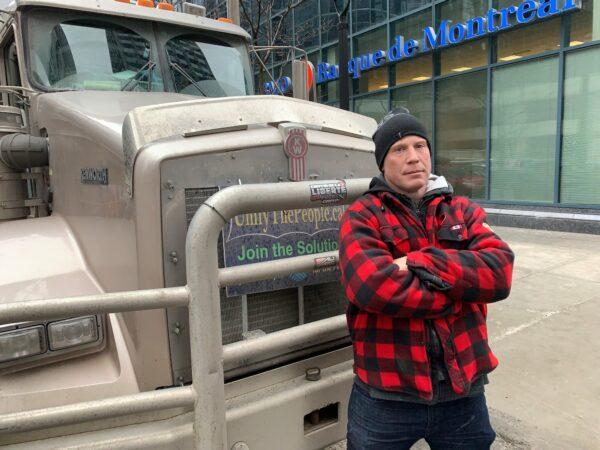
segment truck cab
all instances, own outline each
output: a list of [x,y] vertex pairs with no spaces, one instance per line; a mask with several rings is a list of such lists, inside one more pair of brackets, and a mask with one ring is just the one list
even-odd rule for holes
[[[374,169],[372,135],[376,122],[363,116],[306,101],[278,96],[255,96],[247,33],[237,26],[198,16],[110,0],[17,0],[5,5],[1,14],[0,125],[0,304],[130,291],[186,286],[186,235],[195,212],[211,195],[230,186],[308,180],[349,179],[371,176]],[[188,308],[170,307],[151,310],[57,317],[0,324],[0,414],[11,414],[191,384],[192,378]],[[290,436],[292,448],[320,448],[342,438],[345,432],[345,406],[352,377],[349,337],[338,336],[296,347],[264,359],[224,368],[225,398],[229,405],[243,405],[247,396],[262,396],[304,379],[307,369],[336,367],[346,375],[332,378],[300,396],[306,400],[292,408],[282,403],[240,413],[226,425],[231,432],[227,449],[236,442],[236,431],[249,434],[250,448],[281,448],[281,438]],[[343,314],[346,300],[336,279],[311,284],[299,275],[280,289],[235,294],[221,289],[221,342],[226,346]],[[32,434],[14,433],[4,442],[26,445],[66,433],[50,427]],[[302,172],[295,172],[285,142],[291,134],[303,135]],[[221,266],[227,265],[223,251],[228,237],[224,232],[218,245]],[[272,430],[268,418],[284,420],[285,425]],[[77,433],[100,428],[99,424],[79,427]],[[300,210],[289,209],[289,214],[303,217]],[[140,421],[131,416],[119,425]],[[320,253],[315,244],[307,253]],[[324,420],[315,419],[321,409]]]

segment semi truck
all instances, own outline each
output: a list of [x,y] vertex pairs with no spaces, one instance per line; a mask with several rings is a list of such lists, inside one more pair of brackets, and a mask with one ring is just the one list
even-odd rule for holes
[[[144,1],[88,0],[14,0],[2,6],[0,18],[0,445],[9,448],[152,448],[323,449],[345,437],[347,399],[352,381],[352,353],[343,314],[346,302],[341,285],[329,274],[310,280],[313,273],[332,271],[337,261],[335,239],[316,240],[319,223],[338,221],[343,207],[362,192],[373,169],[373,119],[317,103],[283,96],[255,95],[249,34],[229,21],[211,20],[199,14],[172,11],[170,5]],[[285,232],[308,235],[300,253],[291,245],[280,245],[276,259],[247,251],[239,259],[253,264],[232,266],[224,249],[234,227],[246,223],[268,236],[275,220]],[[248,292],[238,288],[261,280],[268,283]],[[244,237],[245,249],[258,248],[251,233]]]

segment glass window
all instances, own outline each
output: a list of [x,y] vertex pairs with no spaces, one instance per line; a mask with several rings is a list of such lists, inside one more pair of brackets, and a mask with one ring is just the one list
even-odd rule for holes
[[493,0],[493,7],[498,10],[511,6],[516,6],[518,7],[520,3],[519,0]]
[[[504,9],[512,6],[516,8],[521,4],[523,0],[493,0],[492,4],[495,9],[500,12]],[[507,23],[510,25],[518,25],[515,13],[510,13],[507,18]],[[495,26],[501,26],[501,20],[502,20],[500,16],[496,16],[495,21]]]
[[395,74],[393,78],[395,79],[395,84],[398,85],[405,83],[409,83],[426,80],[432,78],[432,60],[433,62],[432,54],[428,54],[417,58],[413,58],[402,61],[394,65]]
[[272,79],[267,72],[263,71],[258,71],[260,72],[255,73],[255,84],[256,88],[255,89],[257,94],[265,94],[265,83],[273,81],[272,80]]
[[[336,80],[325,83],[318,84],[318,92],[319,102],[333,101],[337,101],[339,98],[339,81]],[[338,46],[334,45],[322,50],[322,55],[323,61],[332,64],[337,64],[338,58]]]
[[548,51],[557,50],[560,46],[560,17],[554,19],[500,34],[497,37],[497,57],[499,62],[511,61]]
[[558,85],[558,58],[548,58],[541,60],[501,67],[493,70],[491,149],[491,191],[490,195],[493,200],[507,200],[549,202],[553,202]]
[[435,151],[436,164],[435,169],[439,175],[444,175],[453,186],[455,191],[459,194],[475,198],[485,198],[486,162],[486,109],[487,75],[486,70],[440,80],[437,85],[436,94],[436,128]]
[[[291,46],[294,44],[293,25],[293,19],[292,14],[287,13],[277,17],[273,18],[271,22],[272,32],[271,38],[273,46]],[[288,49],[273,50],[273,64],[281,63],[289,60],[292,58],[291,51]]]
[[441,50],[441,75],[443,75],[462,72],[486,65],[488,60],[488,42],[486,38]]
[[600,39],[600,0],[583,0],[583,10],[571,14],[570,46],[580,45],[580,44],[591,41]]
[[488,1],[476,0],[450,0],[438,5],[438,27],[442,19],[453,23],[459,23],[475,17],[485,16],[488,10]]
[[206,16],[215,20],[220,17],[225,17],[227,16],[226,12],[227,6],[225,1],[210,0],[206,0],[203,4],[206,8]]
[[34,82],[45,87],[55,89],[120,90],[163,90],[163,85],[159,70],[155,70],[157,58],[151,54],[151,43],[132,30],[107,22],[83,20],[60,21],[56,19],[40,20],[33,21],[30,30],[32,47],[30,53],[31,65],[30,70]]
[[317,85],[317,101],[320,103],[326,103],[328,100],[328,83],[326,84],[325,83]]
[[393,16],[398,15],[402,15],[414,10],[424,7],[432,3],[430,0],[390,0],[390,15]]
[[322,49],[323,57],[323,61],[332,64],[337,64],[338,58],[338,44]]
[[245,53],[222,42],[199,35],[185,35],[170,39],[166,44],[166,50],[171,74],[176,92],[192,95],[198,95],[212,97],[247,95],[246,74],[244,68]]
[[318,0],[306,0],[294,9],[294,25],[296,40],[296,46],[301,48],[308,49],[319,45],[319,27],[318,4]]
[[274,67],[272,73],[275,80],[277,80],[282,77],[286,76],[291,78],[292,74],[291,62],[286,62],[286,63]]
[[395,37],[399,35],[404,37],[405,41],[413,39],[421,41],[423,37],[423,29],[430,26],[432,22],[432,17],[431,10],[427,10],[427,11],[409,16],[392,23],[391,30],[392,35],[390,37],[391,40],[390,45],[395,44]]
[[[271,43],[270,38],[272,33],[270,27],[272,22],[268,20],[260,24],[254,45],[261,46],[269,46]],[[262,50],[257,52],[260,57],[262,62],[269,68],[273,65],[273,52],[268,50]],[[252,62],[253,63],[252,67],[256,68],[262,65],[256,60],[255,52],[251,52]]]
[[354,0],[352,3],[352,16],[353,32],[357,32],[366,28],[368,28],[384,21],[387,17],[387,0]]
[[323,56],[323,61],[328,63],[331,64],[337,64],[338,60],[338,44],[331,46],[322,50]]
[[368,71],[362,73],[361,77],[357,80],[358,88],[358,93],[362,93],[369,92],[381,89],[385,89],[389,86],[388,77],[388,66],[383,66],[376,69],[372,69]]
[[600,49],[596,47],[592,49],[567,54],[565,71],[563,136],[560,201],[565,203],[600,204],[600,130],[600,125],[597,119],[600,114]]
[[266,22],[262,22],[258,28],[258,31],[256,39],[256,44],[260,46],[266,46],[270,45],[271,27],[271,21],[267,20]]
[[[493,7],[501,13],[503,9],[510,7],[514,7],[518,9],[520,5],[525,0],[493,0],[492,3]],[[508,25],[519,25],[516,17],[516,13],[511,12],[508,16]],[[501,15],[497,15],[495,21],[496,26],[501,26],[502,20]],[[564,7],[565,0],[557,0],[557,5],[560,10]],[[537,3],[541,3],[539,0]]]
[[383,27],[373,31],[366,33],[354,38],[354,56],[358,56],[374,52],[382,49],[387,50],[388,46],[386,44],[387,40],[386,29],[387,28]]
[[312,63],[316,70],[317,65],[320,59],[319,51],[317,50],[312,53],[308,53],[307,56],[309,61]]
[[[371,65],[367,62],[369,58],[364,58],[365,66],[361,65],[361,74],[360,78],[354,80],[355,92],[362,93],[380,89],[388,88],[388,69],[387,65],[377,68],[368,69]],[[387,35],[386,28],[382,27],[374,31],[363,34],[353,39],[354,49],[354,57],[371,54],[378,50],[386,49]]]
[[380,121],[389,110],[388,109],[387,92],[361,97],[354,100],[354,112],[368,116],[378,121]]
[[[270,14],[277,14],[277,13],[282,11],[288,7],[288,1],[286,0],[272,0],[266,4],[266,9],[270,9]],[[222,16],[225,17],[227,16]]]
[[247,31],[252,35],[251,29],[254,18],[252,12],[252,4],[251,0],[240,0],[240,26]]
[[424,124],[428,131],[430,136],[432,136],[432,83],[428,82],[415,85],[398,88],[391,91],[391,108],[403,107],[407,109]]
[[321,45],[325,45],[331,42],[338,40],[338,32],[337,28],[339,21],[333,0],[320,0],[321,12],[320,24],[321,34]]

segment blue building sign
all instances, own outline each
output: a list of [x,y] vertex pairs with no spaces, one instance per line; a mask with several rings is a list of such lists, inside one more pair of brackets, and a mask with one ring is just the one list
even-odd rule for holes
[[292,85],[292,81],[290,77],[285,76],[278,79],[279,80],[264,83],[263,87],[265,95],[279,95],[280,93],[284,94],[290,91]]
[[[581,9],[581,0],[564,0],[564,4],[560,8],[557,0],[525,0],[518,6],[511,6],[498,10],[494,8],[490,9],[486,15],[470,19],[463,23],[455,23],[446,20],[442,20],[438,28],[428,27],[423,30],[421,40],[405,40],[403,36],[399,35],[395,37],[393,45],[386,50],[383,49],[354,57],[348,63],[348,71],[354,79],[361,77],[361,72],[382,66],[389,62],[396,62],[413,57],[419,54],[457,44],[511,28],[517,24],[525,24],[540,19],[545,19],[568,12]],[[339,79],[339,66],[322,62],[317,65],[317,84],[333,80]]]

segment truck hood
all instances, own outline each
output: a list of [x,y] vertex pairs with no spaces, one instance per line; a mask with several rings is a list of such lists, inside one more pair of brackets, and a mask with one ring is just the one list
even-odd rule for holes
[[[95,91],[70,91],[64,92],[47,93],[36,96],[32,103],[35,114],[38,129],[48,129],[50,133],[73,129],[86,134],[96,142],[100,143],[116,154],[122,155],[123,150],[122,137],[123,122],[128,113],[136,108],[191,100],[197,97],[165,92],[129,92]],[[51,126],[57,122],[62,122],[65,126]]]
[[47,129],[51,142],[54,135],[84,136],[86,140],[106,148],[117,157],[124,160],[126,182],[131,194],[134,163],[139,152],[150,143],[175,136],[198,136],[204,134],[242,130],[256,126],[266,126],[286,122],[299,123],[307,128],[370,140],[377,124],[372,118],[317,103],[280,96],[253,96],[214,98],[203,98],[163,92],[142,92],[71,91],[42,94],[32,99],[32,109],[35,113],[34,128]]
[[306,128],[354,137],[370,141],[377,125],[374,119],[362,115],[313,102],[281,96],[263,95],[252,96],[196,99],[191,101],[141,107],[129,113],[123,125],[123,138],[126,172],[126,182],[131,193],[133,192],[132,178],[135,161],[139,153],[150,143],[175,136],[193,137],[207,134],[246,130],[250,127],[276,125],[282,123],[292,123],[301,124]]

